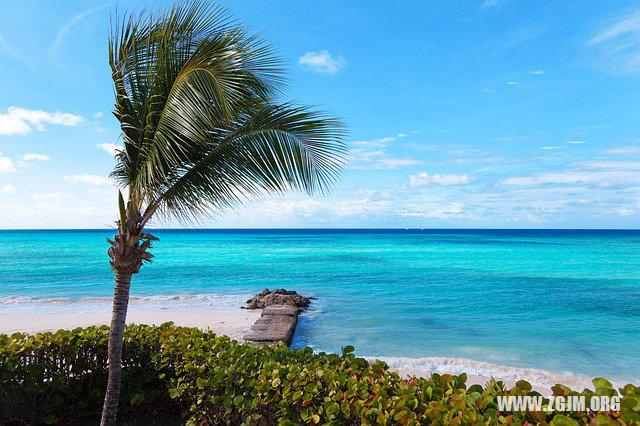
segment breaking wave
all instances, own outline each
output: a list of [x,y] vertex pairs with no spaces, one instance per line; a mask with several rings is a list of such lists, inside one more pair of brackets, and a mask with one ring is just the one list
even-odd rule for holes
[[[197,294],[193,295],[131,295],[130,300],[130,310],[143,310],[170,309],[174,310],[189,309],[215,309],[232,310],[239,309],[253,295],[247,294],[224,295],[210,294]],[[102,312],[111,310],[111,297],[56,298],[37,298],[26,296],[8,296],[0,298],[0,313],[15,313],[30,312],[45,313],[68,312]]]
[[[589,377],[568,372],[555,372],[539,369],[508,366],[462,358],[432,357],[417,358],[407,357],[382,357],[364,357],[369,360],[377,359],[386,362],[391,369],[398,370],[411,375],[427,376],[433,373],[458,375],[462,373],[480,376],[487,378],[491,377],[506,382],[508,386],[513,386],[518,380],[525,380],[533,385],[548,389],[555,385],[560,383],[575,390],[581,390],[594,387]],[[613,386],[622,387],[625,383],[619,381],[612,381]]]

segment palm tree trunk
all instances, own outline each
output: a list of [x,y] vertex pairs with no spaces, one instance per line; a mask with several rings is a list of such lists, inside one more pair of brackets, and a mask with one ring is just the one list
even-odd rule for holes
[[117,413],[118,409],[121,380],[122,356],[124,330],[129,298],[129,291],[132,274],[128,273],[116,272],[116,279],[114,291],[112,318],[109,335],[108,346],[108,382],[104,402],[101,421],[101,426],[110,426],[116,424]]

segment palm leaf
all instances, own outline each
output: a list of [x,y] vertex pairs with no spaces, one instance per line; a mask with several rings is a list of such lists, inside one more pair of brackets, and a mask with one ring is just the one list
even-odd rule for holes
[[146,216],[159,209],[167,216],[183,219],[204,213],[213,207],[219,209],[235,205],[249,195],[255,196],[270,192],[281,193],[290,189],[303,191],[310,193],[325,192],[338,176],[346,151],[342,138],[344,132],[340,123],[308,109],[287,104],[280,106],[265,104],[240,118],[222,137],[219,143],[210,145],[210,150],[192,163],[186,165],[176,174],[171,176],[166,185],[158,189],[147,209]]
[[116,97],[114,113],[121,123],[124,148],[117,156],[117,163],[112,175],[120,185],[129,189],[129,205],[139,211],[144,210],[142,226],[158,211],[164,216],[184,220],[237,204],[250,196],[293,189],[313,193],[324,193],[337,177],[346,151],[343,128],[338,121],[306,108],[278,102],[283,78],[282,69],[270,46],[230,19],[226,10],[198,1],[176,4],[167,13],[132,16],[116,23],[108,46]]

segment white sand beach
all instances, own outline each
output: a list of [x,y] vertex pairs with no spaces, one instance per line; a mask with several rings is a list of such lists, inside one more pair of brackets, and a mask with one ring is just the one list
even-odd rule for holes
[[[127,315],[127,323],[148,324],[158,325],[165,322],[172,321],[177,325],[195,327],[211,330],[218,335],[225,335],[239,341],[243,341],[243,337],[252,325],[261,315],[261,310],[250,310],[239,309],[231,310],[130,310]],[[92,312],[78,313],[0,313],[0,333],[10,334],[16,332],[34,333],[106,324],[110,324],[111,312]]]

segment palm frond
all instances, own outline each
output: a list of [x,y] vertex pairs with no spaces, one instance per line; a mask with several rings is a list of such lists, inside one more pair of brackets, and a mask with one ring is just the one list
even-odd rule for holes
[[225,10],[202,1],[179,3],[165,13],[145,13],[116,21],[109,45],[109,55],[116,96],[114,114],[121,123],[124,148],[117,156],[117,163],[112,175],[120,185],[129,189],[129,201],[139,209],[146,207],[145,222],[156,210],[168,217],[186,219],[205,213],[211,208],[223,208],[241,201],[245,196],[291,189],[312,193],[325,191],[338,175],[345,150],[342,126],[338,121],[302,107],[276,102],[284,79],[280,61],[275,56],[271,47],[232,20]]
[[205,213],[212,208],[220,209],[235,205],[245,198],[270,192],[281,193],[290,189],[313,193],[324,193],[338,176],[346,154],[346,146],[342,140],[345,133],[341,123],[318,112],[288,104],[278,106],[265,104],[238,118],[232,129],[226,130],[219,143],[211,145],[209,151],[192,163],[186,165],[154,194],[145,215],[160,210],[164,216],[186,219]]

